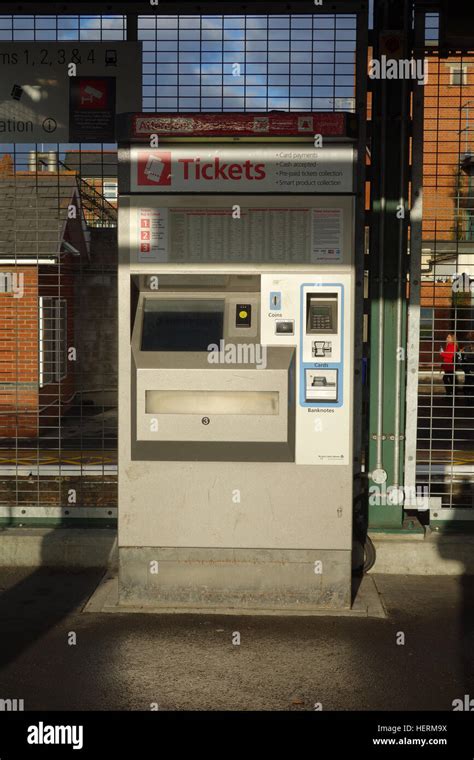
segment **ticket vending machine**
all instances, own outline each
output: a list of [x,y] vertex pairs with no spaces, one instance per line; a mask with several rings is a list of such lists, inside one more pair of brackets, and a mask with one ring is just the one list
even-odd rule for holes
[[130,114],[122,116],[119,156],[119,605],[187,610],[247,609],[291,612],[351,606],[354,245],[354,144],[351,114],[226,114]]

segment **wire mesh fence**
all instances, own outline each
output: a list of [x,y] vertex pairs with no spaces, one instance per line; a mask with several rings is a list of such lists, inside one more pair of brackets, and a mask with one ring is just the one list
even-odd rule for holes
[[[0,519],[21,519],[40,507],[42,514],[59,517],[74,508],[107,510],[94,513],[108,519],[115,515],[116,497],[117,382],[116,369],[117,161],[116,144],[18,144],[0,144],[0,344]],[[438,23],[436,15],[426,15],[427,82],[424,89],[423,214],[417,454],[417,481],[448,508],[473,507],[473,375],[469,358],[473,343],[474,215],[474,60],[469,55],[440,59],[436,47]],[[356,110],[356,73],[363,56],[357,48],[357,13],[348,13],[288,15],[138,16],[135,35],[142,44],[142,104],[145,111],[308,110]],[[68,16],[0,16],[0,41],[127,40],[127,19],[124,15]],[[77,206],[77,218],[67,219],[69,205]]]
[[356,36],[356,14],[327,15],[209,16],[141,16],[138,20],[138,38],[143,44],[143,110],[163,111],[281,110],[354,110],[354,96]]
[[474,103],[474,57],[459,55],[441,59],[437,50],[437,16],[428,15],[426,19],[426,52],[428,64],[428,80],[424,89],[423,202],[420,314],[420,337],[417,460],[417,482],[451,512],[436,512],[437,519],[449,519],[456,515],[453,509],[471,509],[474,505],[474,366],[473,362],[474,340],[474,194],[472,190],[474,147],[474,127],[472,107]]
[[[117,312],[116,289],[117,257],[117,157],[115,144],[36,144],[0,144],[0,478],[0,523],[14,524],[29,519],[97,518],[110,522],[116,515],[117,385]],[[308,14],[138,16],[134,33],[142,45],[142,110],[161,111],[355,110],[357,54],[357,13]],[[124,15],[18,16],[0,16],[0,43],[10,41],[110,41],[127,39],[127,19]]]
[[[114,518],[116,505],[117,379],[116,371],[117,169],[116,144],[2,144],[0,166],[0,253],[2,288],[0,300],[0,522],[9,524],[29,519],[62,521],[70,517],[97,517],[109,522]],[[0,16],[0,41],[54,41],[89,40],[110,41],[126,39],[126,20],[124,16]]]

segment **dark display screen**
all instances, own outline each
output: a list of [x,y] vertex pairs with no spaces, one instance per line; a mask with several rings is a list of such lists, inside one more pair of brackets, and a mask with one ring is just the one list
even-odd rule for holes
[[223,337],[224,310],[222,301],[208,301],[178,302],[147,299],[145,303],[141,347],[141,351],[207,351],[211,344],[218,344]]

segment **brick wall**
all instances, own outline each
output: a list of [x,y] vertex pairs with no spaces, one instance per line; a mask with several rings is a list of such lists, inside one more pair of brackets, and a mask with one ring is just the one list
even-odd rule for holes
[[[446,59],[428,58],[428,80],[424,88],[425,99],[424,110],[424,153],[423,240],[455,240],[456,202],[456,188],[458,175],[462,177],[462,182],[466,185],[466,176],[463,172],[459,175],[460,155],[465,152],[466,143],[464,130],[467,123],[470,129],[468,143],[474,149],[474,110],[471,103],[470,113],[464,107],[468,101],[474,99],[474,59],[454,57]],[[466,82],[460,86],[451,84],[451,72],[453,67],[466,66]]]
[[55,266],[4,268],[0,269],[2,273],[9,271],[23,278],[23,295],[17,298],[11,293],[0,292],[0,438],[27,438],[36,437],[47,432],[57,432],[60,425],[60,418],[70,406],[75,387],[75,363],[67,361],[67,375],[61,382],[51,382],[40,389],[39,346],[39,296],[63,297],[67,303],[67,347],[75,347],[74,324],[74,272],[67,265],[60,267]]
[[36,435],[38,427],[38,378],[39,374],[38,357],[38,275],[35,267],[14,267],[2,266],[0,270],[2,274],[9,272],[19,277],[18,284],[22,283],[23,292],[20,297],[15,297],[13,293],[0,292],[0,437],[26,437]]
[[[464,172],[459,172],[460,155],[464,153],[466,148],[466,126],[469,127],[467,147],[474,152],[474,102],[469,109],[462,107],[474,99],[474,57],[450,57],[442,60],[434,56],[428,58],[428,78],[424,88],[423,190],[423,241],[447,241],[455,239],[457,207],[456,194],[460,176],[462,188],[466,191],[467,179]],[[451,84],[451,69],[462,66],[466,67],[466,80],[461,86]],[[368,92],[367,117],[371,120],[372,110],[371,105],[372,95]],[[465,218],[461,210],[462,229],[465,229]],[[372,50],[369,49],[368,59],[372,58]],[[370,206],[366,195],[366,209]]]
[[433,309],[432,316],[428,325],[422,325],[420,337],[420,364],[422,368],[432,368],[439,369],[441,364],[439,352],[440,345],[444,345],[447,334],[453,330],[454,326],[453,294],[451,283],[431,282],[426,281],[421,283],[420,306],[424,309]]

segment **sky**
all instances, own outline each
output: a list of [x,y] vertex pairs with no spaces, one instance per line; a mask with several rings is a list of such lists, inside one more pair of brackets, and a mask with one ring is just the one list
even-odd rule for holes
[[[142,101],[144,111],[223,110],[353,110],[356,43],[356,14],[328,15],[318,13],[304,16],[275,15],[269,16],[140,16],[138,38],[143,44]],[[124,16],[0,16],[0,41],[109,40],[125,39]],[[428,23],[431,37],[436,36],[437,24],[434,15]]]
[[[356,39],[354,15],[326,16],[316,14],[312,16],[249,16],[245,17],[225,16],[187,17],[141,16],[139,22],[139,39],[143,44],[143,105],[145,110],[219,109],[230,107],[239,110],[278,108],[297,110],[352,108],[354,65]],[[125,38],[123,16],[93,17],[59,17],[57,31],[55,16],[28,17],[0,18],[0,40],[108,40]],[[176,100],[178,83],[180,100]]]

